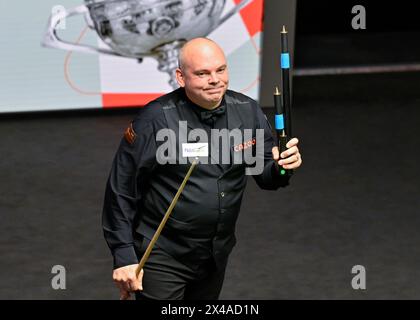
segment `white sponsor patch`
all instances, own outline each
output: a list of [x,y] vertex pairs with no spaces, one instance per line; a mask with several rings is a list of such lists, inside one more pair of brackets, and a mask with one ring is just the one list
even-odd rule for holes
[[208,143],[182,143],[182,156],[185,157],[208,157],[209,152],[208,149]]

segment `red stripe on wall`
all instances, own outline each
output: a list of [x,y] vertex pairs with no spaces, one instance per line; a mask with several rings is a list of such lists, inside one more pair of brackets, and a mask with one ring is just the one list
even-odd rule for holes
[[163,95],[163,93],[141,93],[137,94],[127,93],[102,93],[102,102],[103,108],[127,107],[138,107],[146,105],[149,102]]
[[[263,0],[254,0],[240,11],[241,16],[246,26],[251,37],[252,37],[257,33],[262,31],[263,13]],[[241,0],[234,0],[237,5]]]

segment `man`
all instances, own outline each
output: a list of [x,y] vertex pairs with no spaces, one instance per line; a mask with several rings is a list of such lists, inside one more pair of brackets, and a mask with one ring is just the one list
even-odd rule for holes
[[[226,59],[220,47],[212,41],[204,38],[197,38],[186,43],[180,51],[179,64],[176,75],[180,88],[151,102],[141,110],[128,128],[116,154],[106,188],[103,215],[104,235],[114,257],[113,278],[120,291],[121,299],[128,299],[134,291],[138,299],[217,299],[221,290],[228,256],[236,242],[234,230],[247,177],[245,169],[250,166],[243,161],[239,163],[232,161],[234,156],[258,145],[264,149],[262,171],[253,176],[260,188],[274,190],[288,185],[290,177],[280,175],[278,168],[297,169],[302,162],[296,137],[290,140],[280,158],[267,120],[257,103],[249,97],[227,89],[229,80]],[[196,129],[201,129],[211,137],[213,130],[235,131],[246,135],[246,129],[253,133],[252,140],[226,147],[226,143],[219,147],[212,141],[204,141],[212,153],[203,157],[209,162],[199,163],[194,170],[138,278],[134,275],[136,267],[179,187],[190,165],[185,159],[183,143],[198,143],[202,139],[190,139],[180,132],[185,122],[190,134]],[[168,152],[159,155],[159,151],[165,144],[175,152],[175,160],[165,164],[158,160],[167,156]],[[171,139],[162,139],[163,132],[175,132]],[[256,132],[264,132],[262,142]],[[229,162],[219,160],[230,155]]]

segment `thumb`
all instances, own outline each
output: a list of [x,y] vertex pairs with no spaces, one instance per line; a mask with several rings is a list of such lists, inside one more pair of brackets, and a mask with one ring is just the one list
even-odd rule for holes
[[275,160],[279,160],[279,151],[278,147],[273,147],[272,149],[273,159]]
[[139,274],[139,275],[136,280],[138,281],[136,281],[137,283],[137,287],[141,292],[143,289],[142,283],[144,272],[143,268],[142,268]]

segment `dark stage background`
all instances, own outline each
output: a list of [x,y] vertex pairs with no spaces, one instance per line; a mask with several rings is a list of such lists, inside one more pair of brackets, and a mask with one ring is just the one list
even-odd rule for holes
[[[296,173],[289,188],[274,192],[260,191],[250,177],[237,227],[238,244],[231,255],[221,299],[420,299],[420,214],[419,124],[420,114],[420,72],[409,71],[339,75],[295,76],[293,109],[294,131],[299,140],[304,163]],[[102,235],[101,214],[104,189],[113,156],[126,126],[136,113],[135,109],[122,110],[34,113],[2,115],[0,119],[0,207],[2,222],[0,237],[1,264],[0,269],[0,299],[118,299],[119,295],[112,281],[112,259]],[[408,0],[393,5],[346,1],[333,5],[326,1],[297,1],[295,56],[295,70],[321,68],[406,64],[413,66],[420,62],[419,27],[414,18],[414,9]],[[367,30],[351,30],[351,6],[365,3],[367,12]],[[66,290],[54,290],[51,286],[51,268],[55,265],[64,265],[67,272]],[[366,290],[354,290],[351,285],[353,265],[363,265],[366,269]],[[262,105],[271,122],[273,118],[272,105]]]

